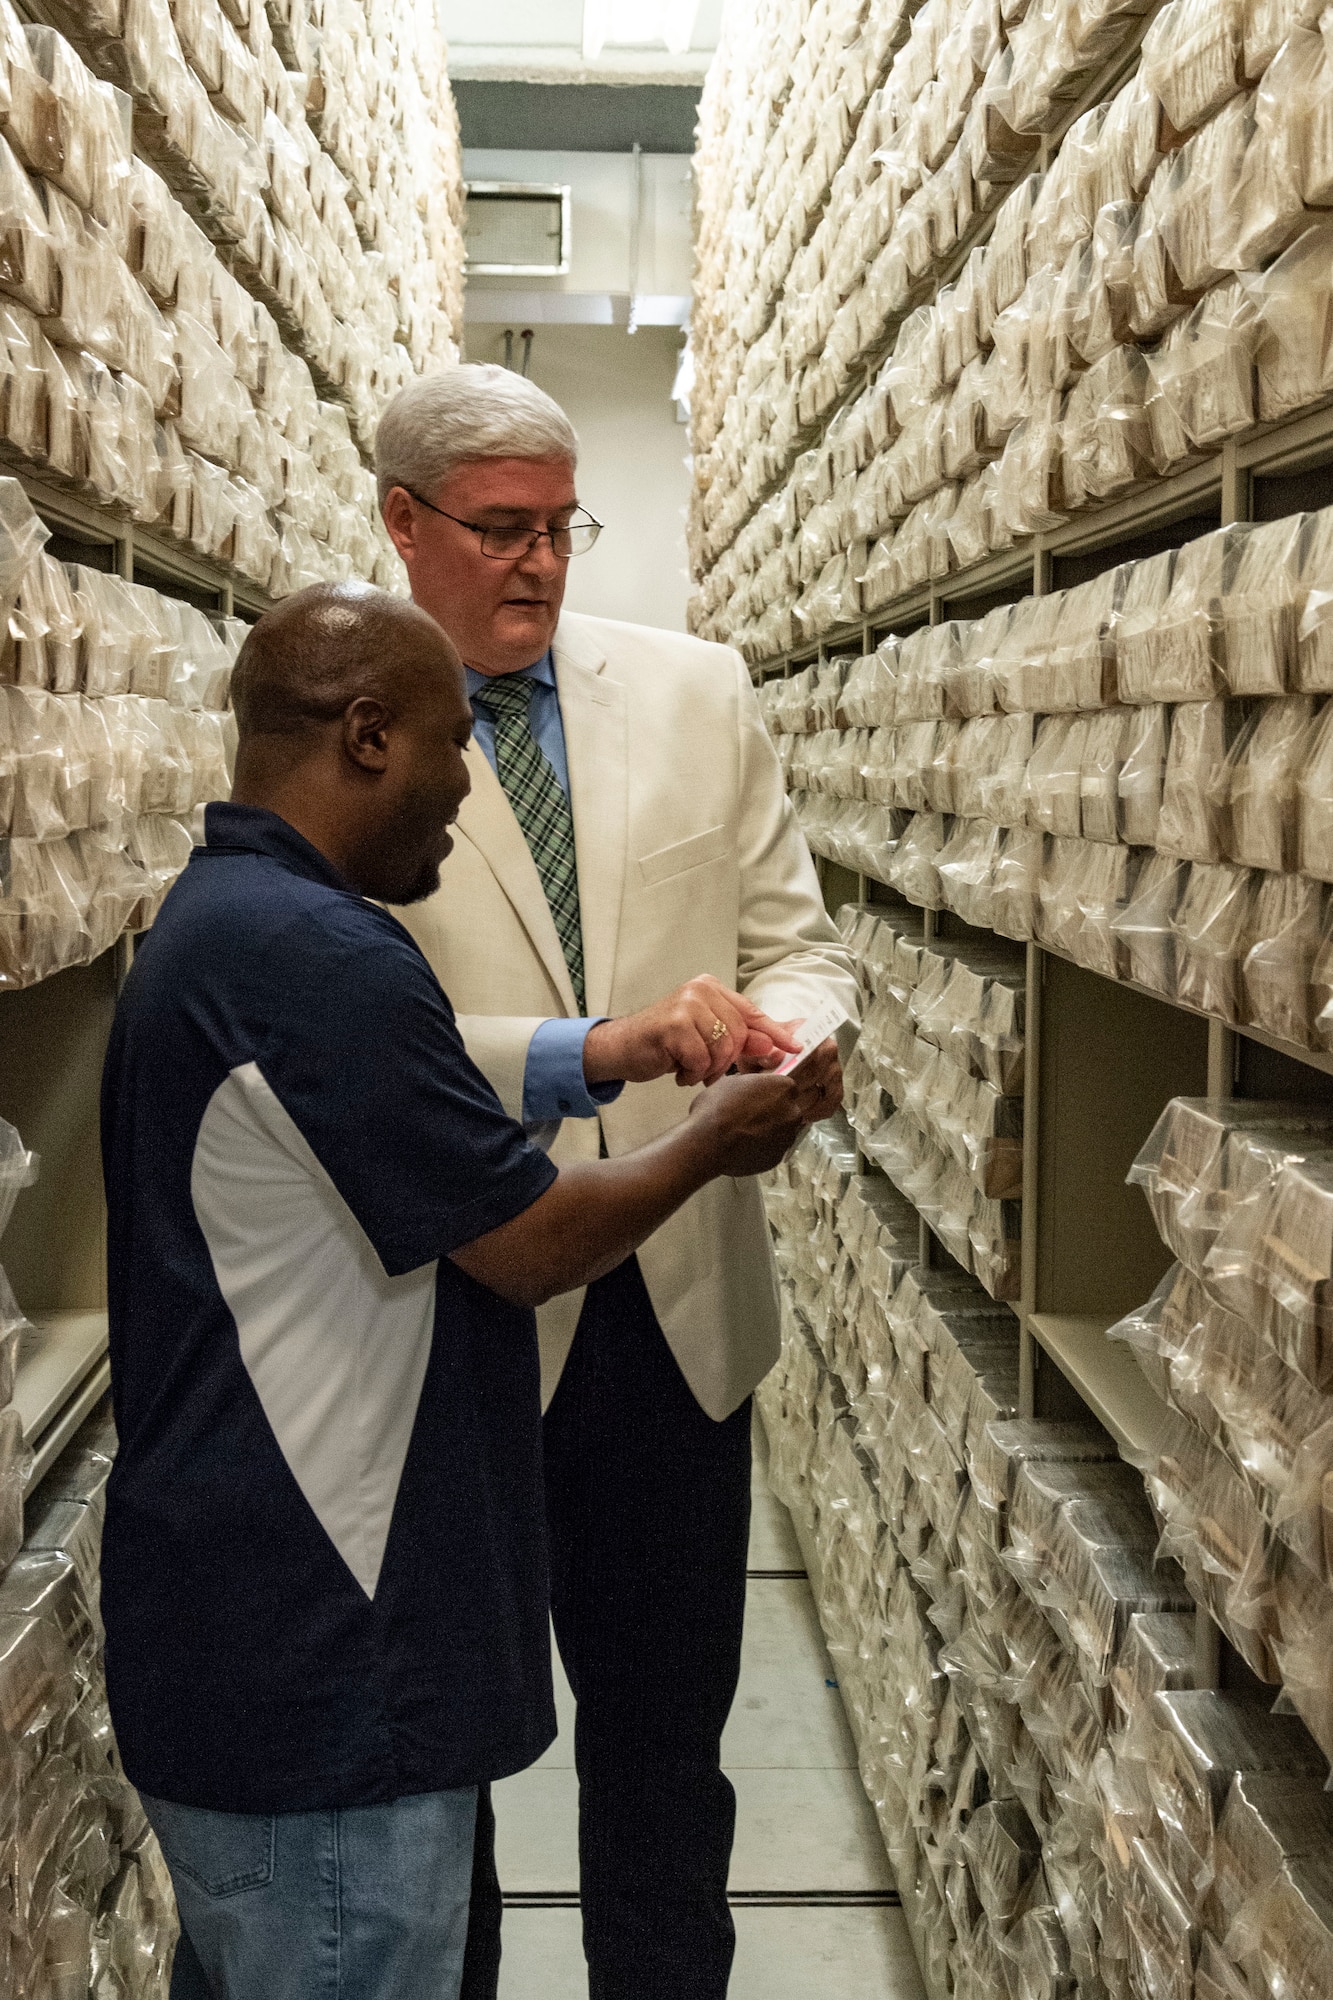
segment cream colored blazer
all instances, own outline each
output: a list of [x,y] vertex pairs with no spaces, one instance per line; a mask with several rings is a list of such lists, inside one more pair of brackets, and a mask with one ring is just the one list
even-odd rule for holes
[[[699,974],[711,973],[781,1020],[806,1016],[832,993],[854,1017],[857,1003],[851,963],[829,918],[743,663],[731,649],[664,631],[569,613],[560,619],[553,647],[572,798],[589,1014],[619,1015],[640,1009]],[[455,1009],[467,1047],[512,1115],[520,1118],[528,1043],[541,1020],[578,1011],[543,889],[522,832],[491,766],[474,744],[467,753],[472,780],[437,894],[396,913],[419,941]],[[737,1407],[775,1361],[778,1350],[778,1291],[759,1187],[754,1180],[723,1179],[699,1192],[639,1250],[639,1263],[660,1324],[698,1403],[718,1421]],[[612,1158],[681,1123],[692,1095],[669,1078],[628,1086],[599,1118]],[[550,1400],[569,1351],[584,1295],[579,1291],[556,1298],[539,1312],[544,1398]],[[598,1119],[568,1119],[543,1134],[557,1163],[598,1157]]]

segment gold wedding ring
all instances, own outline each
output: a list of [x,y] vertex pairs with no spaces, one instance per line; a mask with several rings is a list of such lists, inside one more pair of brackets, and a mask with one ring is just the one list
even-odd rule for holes
[[716,1043],[726,1035],[727,1031],[725,1024],[719,1019],[715,1018],[711,1030],[710,1037],[711,1043]]

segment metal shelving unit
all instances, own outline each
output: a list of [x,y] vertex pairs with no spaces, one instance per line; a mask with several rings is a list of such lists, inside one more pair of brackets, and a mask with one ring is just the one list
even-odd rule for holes
[[997,603],[1045,593],[1062,585],[1057,566],[1065,559],[1093,560],[1088,576],[1140,552],[1144,538],[1157,537],[1160,548],[1182,543],[1201,531],[1202,516],[1213,526],[1263,517],[1254,510],[1256,481],[1321,474],[1325,502],[1333,502],[1333,401],[1275,424],[1255,425],[1174,474],[1137,489],[1108,504],[1072,515],[1062,525],[936,580],[751,670],[754,679],[761,682],[834,654],[871,649],[888,632],[904,634],[925,625],[974,614],[971,605],[981,597]]
[[[1131,1458],[1156,1434],[1165,1409],[1128,1350],[1106,1340],[1106,1328],[1148,1297],[1170,1261],[1138,1192],[1124,1185],[1124,1172],[1172,1095],[1278,1095],[1333,1103],[1333,1053],[1307,1049],[1253,1027],[1233,1023],[1126,980],[1087,970],[1059,950],[1028,945],[1022,1297],[1014,1308],[1020,1323],[1022,1403],[1026,1415],[1094,1414]],[[840,652],[870,650],[885,633],[976,614],[977,599],[991,604],[1061,587],[1061,563],[1078,562],[1078,581],[1142,551],[1146,537],[1161,548],[1190,539],[1208,526],[1333,502],[1333,402],[1279,424],[1256,427],[1180,473],[933,584],[756,671],[760,681]],[[1218,1685],[1227,1677],[1229,1648],[1207,1608],[1198,1608],[1196,1654],[1199,1685]],[[897,900],[877,878],[818,861],[830,908],[848,899]],[[926,937],[976,936],[948,912],[923,911]],[[1265,511],[1263,481],[1284,482],[1280,505]],[[942,1255],[922,1223],[923,1258]]]
[[0,472],[20,481],[34,508],[54,534],[88,546],[80,558],[131,581],[145,582],[169,595],[175,593],[217,615],[257,618],[273,601],[252,584],[238,580],[226,568],[98,503],[36,474],[12,455],[0,460]]
[[[21,1349],[15,1396],[34,1461],[28,1484],[31,1492],[109,1387],[98,1105],[101,1063],[118,985],[128,969],[131,946],[126,936],[91,965],[72,968],[24,990],[0,996],[0,1111],[42,1157],[39,1179],[20,1199],[0,1256],[34,1328]],[[268,597],[195,552],[33,472],[10,453],[0,471],[18,480],[53,535],[53,552],[186,600],[213,615],[257,618],[268,606]]]

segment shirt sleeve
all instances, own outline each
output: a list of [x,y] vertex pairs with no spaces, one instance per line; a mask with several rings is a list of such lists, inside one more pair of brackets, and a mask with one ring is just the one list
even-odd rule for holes
[[584,1077],[583,1054],[588,1033],[601,1017],[587,1018],[552,1018],[541,1023],[530,1040],[524,1073],[523,1116],[525,1126],[534,1126],[569,1117],[591,1118],[601,1106],[615,1101],[625,1086],[619,1081],[590,1086]]
[[527,1209],[557,1178],[557,1169],[504,1111],[492,1087],[466,1053],[451,1007],[422,953],[394,918],[372,906],[352,903],[338,916],[305,919],[293,929],[259,1062],[265,1078],[364,1231],[385,1271],[392,1276],[418,1268],[499,1227]]

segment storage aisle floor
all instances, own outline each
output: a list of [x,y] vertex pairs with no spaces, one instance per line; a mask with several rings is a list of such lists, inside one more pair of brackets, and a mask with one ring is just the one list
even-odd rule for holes
[[[729,2000],[922,2000],[922,1990],[901,1910],[871,1899],[892,1894],[883,1845],[857,1773],[854,1750],[788,1515],[770,1493],[757,1457],[754,1478],[750,1570],[798,1572],[797,1576],[750,1576],[741,1684],[724,1741],[724,1764],[738,1794],[738,1823],[731,1877],[738,1942]],[[504,1892],[553,1906],[505,1909],[501,2000],[588,2000],[577,1908],[568,1904],[577,1887],[576,1785],[572,1762],[572,1700],[556,1660],[560,1738],[536,1767],[496,1787],[499,1867]]]

